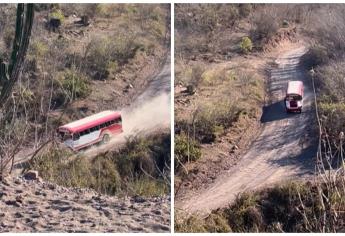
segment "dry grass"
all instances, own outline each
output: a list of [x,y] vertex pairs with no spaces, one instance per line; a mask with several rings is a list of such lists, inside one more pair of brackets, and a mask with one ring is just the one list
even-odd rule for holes
[[54,147],[42,150],[34,159],[30,161],[30,168],[37,170],[42,178],[48,181],[67,187],[74,187],[91,188],[103,194],[118,195],[118,194],[131,195],[154,196],[161,196],[169,193],[170,189],[170,171],[169,167],[170,161],[170,135],[166,134],[143,138],[133,137],[128,140],[125,146],[119,150],[98,155],[91,159],[86,157],[81,154],[74,158],[71,152]]

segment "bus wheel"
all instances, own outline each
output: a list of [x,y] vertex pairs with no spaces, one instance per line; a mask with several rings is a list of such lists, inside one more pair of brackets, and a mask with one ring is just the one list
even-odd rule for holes
[[102,142],[104,144],[108,143],[110,140],[110,135],[109,134],[105,134],[103,137]]

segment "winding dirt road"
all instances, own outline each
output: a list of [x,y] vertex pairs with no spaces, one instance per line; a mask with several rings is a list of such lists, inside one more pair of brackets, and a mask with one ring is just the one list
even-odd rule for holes
[[[297,178],[301,178],[313,173],[314,169],[313,158],[316,153],[316,147],[313,141],[313,129],[314,115],[313,96],[311,84],[303,69],[299,63],[301,56],[308,50],[303,46],[284,54],[276,60],[278,66],[270,71],[271,75],[269,79],[268,88],[270,96],[270,103],[263,108],[263,114],[261,119],[262,125],[262,130],[260,135],[252,144],[249,149],[239,162],[225,174],[219,176],[212,185],[195,193],[191,193],[176,202],[177,208],[187,211],[189,213],[206,214],[215,209],[225,206],[235,199],[237,195],[243,192],[252,190],[290,179]],[[300,80],[304,82],[305,88],[304,106],[302,114],[286,114],[284,104],[284,97],[288,80]]]

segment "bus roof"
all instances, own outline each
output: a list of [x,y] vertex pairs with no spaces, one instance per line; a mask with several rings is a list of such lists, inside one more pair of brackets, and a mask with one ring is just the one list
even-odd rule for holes
[[109,111],[105,111],[86,117],[81,119],[67,124],[59,127],[59,131],[66,130],[72,133],[79,132],[80,132],[87,129],[101,124],[108,121],[121,117],[121,116],[120,112],[112,111],[107,110]]
[[303,85],[302,81],[289,81],[288,83],[287,94],[296,94],[302,96],[303,94]]

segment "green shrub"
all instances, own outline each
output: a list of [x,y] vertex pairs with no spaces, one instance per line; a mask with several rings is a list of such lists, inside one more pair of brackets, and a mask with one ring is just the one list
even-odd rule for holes
[[149,197],[154,196],[162,196],[169,192],[170,191],[169,186],[164,183],[164,182],[157,180],[153,180],[148,177],[144,176],[143,177],[132,180],[126,184],[128,191],[132,195],[136,195]]
[[321,118],[322,124],[327,131],[327,135],[328,134],[330,139],[335,142],[338,143],[339,137],[340,132],[344,132],[345,122],[345,102],[341,103],[333,103],[321,102],[320,104],[319,102],[319,107]]
[[114,77],[114,74],[118,71],[120,66],[126,63],[135,56],[137,51],[141,47],[135,41],[135,37],[133,34],[126,32],[122,32],[111,37],[105,37],[95,38],[91,40],[87,47],[85,59],[86,59],[86,68],[90,73],[94,79],[101,80],[107,79],[111,76]]
[[215,212],[217,213],[211,213],[205,220],[205,226],[206,232],[217,233],[224,233],[233,232],[228,224],[228,221],[224,215],[224,214],[220,212],[221,213]]
[[260,222],[259,223],[260,217],[255,217],[253,213],[255,212],[255,208],[257,204],[257,196],[254,195],[249,193],[245,193],[239,196],[238,196],[234,203],[228,208],[224,210],[224,212],[228,219],[230,223],[230,227],[236,232],[247,232],[259,226]]
[[233,103],[219,101],[215,103],[217,106],[204,104],[201,108],[195,111],[194,118],[194,123],[192,124],[196,137],[196,139],[203,143],[209,143],[214,141],[218,137],[222,135],[225,130],[231,126],[233,122],[237,121],[243,111],[240,107]]
[[345,209],[344,192],[339,190],[344,188],[342,181],[331,182],[336,186],[331,187],[327,184],[316,184],[292,182],[258,191],[247,193],[243,193],[237,197],[235,201],[225,208],[216,210],[206,217],[201,218],[197,216],[192,216],[187,218],[183,218],[181,213],[175,215],[175,229],[179,232],[285,232],[323,232],[343,232],[345,221],[343,210]]
[[289,21],[285,20],[283,20],[282,26],[285,28],[289,27]]
[[92,188],[97,191],[104,194],[112,194],[121,189],[121,179],[113,162],[112,162],[104,156],[97,156],[91,163],[82,157],[70,161],[72,154],[71,152],[53,148],[46,152],[38,158],[35,158],[31,164],[31,167],[39,172],[43,179],[50,181],[62,186],[69,187],[75,187]]
[[121,189],[121,182],[122,180],[116,166],[113,161],[111,161],[109,157],[101,155],[99,155],[93,160],[92,161],[91,166],[92,164],[91,173],[94,179],[94,182],[89,186],[99,192],[106,194],[113,194],[119,192]]
[[48,52],[49,50],[49,46],[43,42],[41,41],[33,41],[31,46],[30,49],[30,56],[34,57],[38,58],[37,57],[41,58],[45,56]]
[[116,194],[154,196],[166,195],[170,190],[170,172],[167,168],[170,164],[170,135],[158,135],[145,138],[134,138],[128,141],[125,146],[116,151],[110,151],[103,154],[99,154],[93,158],[85,158],[82,154],[76,158],[74,154],[70,151],[52,147],[43,151],[35,158],[30,162],[30,168],[39,171],[40,176],[44,179],[66,187],[76,187],[91,188],[101,193],[111,195]]
[[243,37],[241,42],[240,45],[241,51],[246,54],[250,52],[252,50],[253,46],[251,39],[248,37]]
[[181,213],[177,214],[175,212],[175,232],[182,233],[192,232],[193,233],[203,233],[207,232],[206,227],[205,229],[204,222],[197,216],[191,216],[185,219],[185,218],[180,219],[180,218],[182,215]]
[[61,23],[63,23],[65,19],[65,17],[61,9],[54,9],[49,15],[49,19],[56,19],[60,20]]
[[91,91],[89,87],[89,82],[88,82],[86,77],[85,77],[79,72],[74,68],[70,69],[66,69],[62,74],[61,72],[55,80],[55,84],[58,86],[59,90],[55,91],[57,96],[58,95],[63,95],[64,96],[63,100],[66,101],[72,101],[78,98],[84,98],[89,95]]
[[180,167],[181,163],[183,164],[190,161],[194,161],[198,160],[201,156],[200,146],[199,143],[190,137],[189,137],[184,134],[180,134],[175,136],[175,166],[176,170]]

